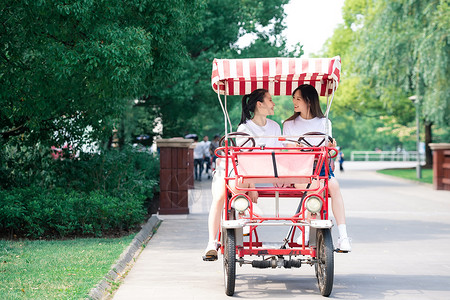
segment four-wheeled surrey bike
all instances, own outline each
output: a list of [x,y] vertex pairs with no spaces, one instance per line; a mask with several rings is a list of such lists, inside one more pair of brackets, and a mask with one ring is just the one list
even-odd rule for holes
[[[329,160],[337,155],[336,148],[328,147],[330,139],[328,132],[320,133],[315,132],[299,136],[276,136],[270,137],[286,143],[301,144],[301,147],[289,148],[281,147],[271,148],[255,144],[255,137],[244,133],[233,132],[227,109],[227,95],[245,95],[258,88],[266,88],[273,96],[290,95],[297,86],[305,83],[313,85],[321,96],[327,97],[327,108],[325,114],[327,118],[340,77],[340,57],[327,59],[272,58],[242,59],[215,59],[213,63],[212,84],[224,113],[225,133],[215,154],[225,162],[225,186],[227,198],[223,210],[220,233],[220,248],[223,258],[225,291],[230,297],[235,291],[236,266],[250,265],[257,268],[298,268],[304,265],[314,266],[320,292],[324,296],[329,296],[332,290],[334,273],[334,250],[331,232],[332,222],[329,217],[329,201],[328,188]],[[275,210],[272,214],[259,214],[247,194],[248,191],[257,191],[260,198],[273,199]],[[286,230],[278,230],[281,234],[278,242],[268,244],[260,238],[259,231],[266,227],[276,227]],[[287,216],[280,214],[280,198],[295,202],[297,209]],[[230,187],[230,181],[253,188]],[[323,167],[326,174],[320,174]],[[309,243],[306,235],[309,230]],[[302,238],[294,239],[296,234]]]

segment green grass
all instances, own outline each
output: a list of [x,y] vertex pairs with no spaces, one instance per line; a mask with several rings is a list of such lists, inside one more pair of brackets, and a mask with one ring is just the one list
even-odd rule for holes
[[51,241],[12,241],[0,240],[0,291],[1,299],[84,299],[89,292],[108,272],[124,250],[134,238],[134,234],[125,237],[108,239],[104,238],[97,238]]
[[422,169],[422,177],[419,181],[417,178],[416,168],[412,169],[394,169],[378,170],[377,172],[384,174],[398,177],[406,179],[418,181],[431,184],[433,180],[433,170],[431,169]]

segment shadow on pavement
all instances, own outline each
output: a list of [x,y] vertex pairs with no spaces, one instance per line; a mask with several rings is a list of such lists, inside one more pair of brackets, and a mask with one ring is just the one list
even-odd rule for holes
[[[233,298],[259,299],[270,298],[294,298],[303,295],[309,295],[320,296],[320,292],[317,285],[317,280],[314,272],[314,268],[310,268],[311,276],[303,275],[295,276],[288,270],[284,270],[285,274],[281,275],[275,273],[267,275],[237,275],[236,280],[236,290]],[[304,266],[303,268],[308,268],[308,266]]]
[[403,275],[381,274],[351,274],[347,275],[336,275],[335,278],[333,291],[330,298],[347,299],[383,299],[398,296],[404,299],[408,299],[405,295],[409,295],[409,299],[444,299],[442,297],[450,292],[450,276],[436,275]]
[[380,243],[406,241],[429,240],[437,241],[441,238],[449,240],[450,232],[450,226],[446,223],[429,221],[407,220],[362,217],[361,218],[349,217],[347,219],[347,223],[354,241],[358,243]]
[[[392,297],[409,295],[411,299],[430,299],[431,295],[436,296],[438,300],[440,296],[447,294],[450,290],[450,285],[446,284],[450,281],[450,276],[428,275],[403,275],[381,274],[362,274],[361,273],[344,275],[336,274],[332,293],[329,298],[334,299],[383,299]],[[302,275],[298,276],[292,274],[282,275],[275,274],[271,275],[237,275],[236,282],[236,290],[233,298],[260,299],[268,298],[273,299],[293,298],[305,296],[317,296],[319,300],[320,294],[314,273],[314,269],[311,269],[311,276]]]

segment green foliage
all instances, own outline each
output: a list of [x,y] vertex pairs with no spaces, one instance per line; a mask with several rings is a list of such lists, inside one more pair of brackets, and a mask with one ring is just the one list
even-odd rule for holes
[[388,175],[402,178],[410,180],[418,181],[430,184],[432,184],[433,180],[433,170],[431,169],[422,169],[422,178],[420,179],[417,178],[417,173],[415,168],[413,169],[393,169],[379,170],[376,172]]
[[[206,0],[205,9],[198,12],[202,30],[186,36],[185,44],[191,58],[180,66],[181,75],[175,82],[160,82],[160,87],[157,92],[144,97],[148,115],[152,118],[160,116],[163,122],[163,135],[167,137],[182,136],[188,133],[207,134],[211,135],[223,133],[223,116],[216,95],[212,89],[210,79],[213,58],[267,57],[273,56],[301,55],[302,51],[300,46],[292,53],[286,53],[284,39],[281,35],[284,26],[282,22],[284,17],[283,5],[287,3],[287,0],[270,0],[262,1],[252,0],[238,1],[228,0],[224,1],[212,0]],[[251,45],[244,49],[240,49],[235,45],[239,38],[245,34],[253,34],[256,39]],[[132,123],[124,126],[134,126]]]
[[60,160],[52,161],[52,179],[50,182],[50,187],[59,187],[71,189],[88,193],[91,191],[101,191],[111,195],[123,198],[132,195],[144,198],[151,198],[156,190],[159,182],[159,160],[155,157],[145,152],[138,152],[130,148],[126,148],[120,151],[114,150],[105,151],[101,154],[81,154],[80,160]]
[[[47,148],[39,147],[34,148],[33,147],[9,147],[3,152],[2,163],[0,167],[1,188],[37,186],[46,189],[61,188],[83,192],[100,191],[113,196],[122,197],[130,194],[146,198],[151,198],[156,190],[159,180],[159,159],[145,152],[138,152],[130,148],[125,148],[121,151],[115,150],[106,150],[99,154],[80,153],[78,159],[70,159],[56,160],[52,159]],[[74,152],[66,154],[69,157]]]
[[[211,66],[214,57],[229,58],[256,56],[302,55],[301,45],[292,54],[285,51],[285,42],[282,36],[284,12],[283,6],[289,0],[219,0],[169,0],[109,1],[75,0],[63,2],[51,0],[27,1],[6,0],[0,3],[0,116],[0,190],[11,201],[29,201],[11,195],[21,195],[29,189],[36,192],[36,201],[27,203],[26,208],[34,212],[46,207],[35,207],[39,201],[50,204],[58,200],[52,194],[62,196],[61,191],[74,202],[85,200],[95,206],[102,198],[112,202],[136,199],[132,211],[157,190],[158,172],[157,161],[147,154],[139,153],[122,147],[121,151],[103,151],[113,128],[118,128],[122,145],[128,145],[137,135],[146,134],[152,136],[156,118],[161,118],[165,136],[181,136],[188,132],[216,134],[222,132],[222,114],[210,85]],[[96,225],[84,228],[78,220],[75,230],[65,223],[64,228],[46,228],[42,219],[51,215],[43,212],[30,219],[26,234],[31,236],[67,234],[74,232],[96,234],[104,230]],[[257,39],[247,49],[239,49],[235,43],[246,33],[256,35]],[[63,160],[52,160],[49,154],[50,146],[61,147],[68,144]],[[101,154],[80,153],[81,148],[93,142]],[[25,206],[10,208],[15,212]],[[24,219],[13,224],[20,227]]]
[[[0,21],[3,25],[0,29],[0,86],[0,133],[5,139],[24,133],[26,141],[30,144],[42,143],[48,140],[54,144],[62,144],[66,142],[84,142],[91,138],[98,139],[110,135],[112,122],[118,118],[129,101],[150,93],[157,83],[173,80],[180,74],[179,67],[188,58],[184,42],[186,34],[199,29],[197,13],[203,1],[168,0],[164,1],[108,1],[76,0],[67,2],[49,1],[9,1],[0,3]],[[88,125],[93,129],[87,134],[85,130]],[[60,131],[57,136],[53,131]]]
[[[148,210],[144,205],[157,192],[159,179],[159,160],[147,153],[126,148],[122,151],[112,150],[97,154],[82,153],[77,159],[52,160],[48,151],[41,148],[34,149],[30,147],[13,148],[9,147],[9,156],[4,156],[0,167],[1,183],[4,190],[0,189],[0,234],[14,233],[18,235],[35,238],[44,237],[62,237],[76,235],[93,235],[97,236],[113,231],[127,230],[141,223]],[[66,157],[71,157],[68,152]]]
[[143,198],[133,197],[133,193],[121,198],[107,195],[102,192],[95,191],[88,194],[74,191],[67,191],[62,189],[44,190],[40,188],[18,188],[10,190],[0,190],[0,232],[35,238],[64,237],[75,235],[93,235],[98,236],[112,231],[129,230],[144,220]]
[[[0,20],[4,25],[0,30],[1,57],[0,83],[5,89],[0,90],[0,135],[5,139],[4,143],[10,143],[11,137],[20,135],[23,140],[19,143],[34,146],[38,143],[48,145],[62,145],[69,142],[73,147],[92,141],[103,141],[109,136],[114,125],[120,129],[122,142],[130,141],[133,137],[143,133],[153,136],[151,129],[156,117],[162,117],[165,136],[181,136],[188,132],[201,132],[209,120],[209,116],[220,119],[221,112],[210,86],[211,63],[214,57],[280,56],[301,55],[301,46],[291,53],[287,53],[282,35],[284,12],[283,6],[289,0],[247,0],[243,1],[223,0],[113,1],[103,2],[83,0],[62,3],[49,1],[21,2],[7,1],[0,4]],[[246,49],[237,49],[236,42],[244,34],[254,34],[258,39]],[[137,110],[129,110],[131,100],[142,99]],[[212,126],[211,133],[220,129]]]
[[449,58],[450,48],[448,36],[449,28],[450,10],[447,2],[434,0],[422,1],[398,0],[396,1],[379,1],[374,7],[373,13],[366,16],[358,41],[363,47],[356,47],[357,53],[356,61],[357,71],[364,75],[371,88],[375,90],[377,95],[383,103],[395,113],[410,105],[407,98],[412,95],[418,95],[422,115],[427,122],[449,125],[450,102],[448,96],[450,90],[447,79],[450,74],[450,67]]
[[331,114],[333,122],[333,133],[344,148],[367,150],[377,148],[390,150],[399,146],[411,150],[415,149],[414,141],[415,125],[415,107],[408,97],[415,94],[419,96],[421,114],[427,125],[434,121],[434,139],[439,140],[446,140],[443,131],[448,131],[450,110],[448,96],[448,84],[444,84],[449,74],[448,39],[448,5],[443,1],[390,1],[346,0],[343,9],[344,24],[340,25],[324,46],[323,56],[341,55],[342,61],[342,73],[340,85],[335,97]]
[[39,146],[34,147],[26,145],[21,145],[19,139],[16,137],[11,138],[18,144],[14,146],[9,144],[1,144],[0,159],[0,188],[4,189],[14,187],[24,187],[34,183],[40,186],[47,184],[50,177],[46,170],[50,162],[50,149]]
[[346,0],[343,7],[342,12],[342,16],[344,20],[345,27],[350,28],[353,26],[362,26],[363,17],[369,13],[367,12],[371,9],[373,1],[369,0]]

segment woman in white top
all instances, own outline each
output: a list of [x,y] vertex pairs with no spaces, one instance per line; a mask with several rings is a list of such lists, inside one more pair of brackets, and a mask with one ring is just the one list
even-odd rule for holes
[[[288,136],[301,136],[308,132],[318,132],[327,133],[331,136],[332,130],[330,121],[326,119],[320,107],[319,98],[318,94],[315,88],[308,84],[303,84],[294,90],[293,94],[294,114],[283,123],[283,135]],[[332,208],[338,227],[339,232],[338,247],[341,251],[351,251],[351,246],[347,235],[345,213],[344,204],[339,185],[330,167],[328,187],[332,202]],[[316,144],[322,140],[322,137],[318,138],[307,138],[306,140],[312,145]],[[325,171],[325,167],[321,172],[323,177]],[[307,238],[308,234],[304,237]]]
[[[273,103],[271,95],[264,89],[257,89],[251,94],[244,96],[242,100],[242,113],[240,122],[236,132],[243,132],[255,137],[255,146],[276,147],[283,147],[282,143],[278,141],[278,138],[272,138],[281,136],[281,129],[277,122],[266,118],[269,115],[274,115],[274,108],[275,104]],[[252,145],[244,145],[248,147]]]
[[[273,115],[275,105],[269,92],[264,89],[256,89],[250,94],[243,96],[242,101],[242,115],[240,123],[237,130],[239,132],[243,132],[255,137],[256,146],[275,147],[283,147],[277,138],[265,138],[262,136],[281,136],[281,131],[280,126],[275,122],[267,118],[268,115]],[[208,223],[209,237],[208,245],[205,251],[205,256],[208,260],[217,259],[216,238],[219,229],[221,213],[223,209],[224,203],[226,197],[225,192],[225,185],[223,170],[224,162],[222,158],[221,162],[218,161],[217,168],[212,181],[212,189],[213,199],[210,210]],[[248,191],[248,195],[252,201],[256,203],[258,198],[258,193],[254,191]],[[238,138],[237,143],[247,140],[247,138]],[[240,146],[248,147],[253,146],[248,143]],[[230,181],[230,185],[233,189],[233,181]],[[249,185],[244,187],[251,187]]]

